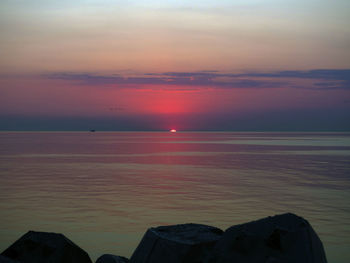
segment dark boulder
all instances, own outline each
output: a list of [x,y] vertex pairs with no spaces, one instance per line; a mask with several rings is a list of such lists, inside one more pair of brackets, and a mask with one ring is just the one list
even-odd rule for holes
[[17,261],[15,261],[9,258],[5,257],[1,255],[0,256],[0,263],[20,263]]
[[19,261],[22,263],[92,263],[92,262],[87,253],[76,245],[62,234],[29,231],[2,253],[3,256]]
[[119,256],[109,254],[105,254],[101,256],[96,260],[96,263],[127,263],[130,261],[127,258]]
[[226,230],[222,237],[217,243],[212,253],[205,261],[207,263],[230,263],[234,262],[251,263],[322,263],[326,263],[327,261],[322,243],[310,224],[304,219],[293,214],[288,213],[286,214],[278,215],[239,225],[233,226]]
[[162,226],[148,229],[132,256],[130,260],[131,263],[200,263],[221,236],[223,231],[215,227],[197,224],[181,224],[183,225]]

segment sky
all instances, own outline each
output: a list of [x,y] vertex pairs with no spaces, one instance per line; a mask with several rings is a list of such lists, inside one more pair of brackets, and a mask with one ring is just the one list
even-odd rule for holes
[[346,0],[241,0],[202,1],[196,0],[129,1],[109,0],[0,0],[0,130],[164,130],[175,129],[179,130],[288,131],[350,131],[350,1]]

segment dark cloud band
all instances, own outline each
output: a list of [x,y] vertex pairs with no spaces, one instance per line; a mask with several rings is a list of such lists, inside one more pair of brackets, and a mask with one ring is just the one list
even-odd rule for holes
[[[180,86],[185,86],[189,89],[194,88],[219,88],[223,89],[240,88],[277,88],[282,87],[324,90],[337,89],[350,89],[350,69],[316,69],[307,71],[279,71],[264,73],[254,72],[235,74],[221,73],[217,71],[181,72],[147,73],[137,76],[128,77],[117,74],[109,75],[103,75],[87,73],[59,72],[45,75],[46,78],[64,80],[77,82],[82,85],[105,86],[136,88],[142,88],[142,85],[159,85],[166,89],[176,89]],[[304,84],[305,80],[311,80]]]

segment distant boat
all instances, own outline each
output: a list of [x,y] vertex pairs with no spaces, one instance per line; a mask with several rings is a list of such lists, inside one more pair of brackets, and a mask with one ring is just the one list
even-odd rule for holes
[[95,130],[93,129],[91,129],[90,132],[95,132]]

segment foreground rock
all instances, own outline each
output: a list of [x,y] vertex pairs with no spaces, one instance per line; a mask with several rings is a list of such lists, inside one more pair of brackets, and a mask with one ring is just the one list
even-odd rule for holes
[[241,225],[233,226],[226,230],[220,241],[216,245],[213,252],[205,262],[208,263],[231,263],[235,262],[250,263],[258,263],[262,262],[271,263],[325,263],[327,262],[323,246],[319,238],[308,222],[304,219],[293,214],[287,214],[279,215],[262,219]]
[[97,259],[96,263],[127,263],[130,261],[127,258],[119,256],[108,254],[104,254]]
[[136,249],[131,258],[130,263],[198,263],[203,262],[204,259],[222,235],[223,231],[217,228],[209,226],[196,224],[181,224],[183,225],[163,226],[148,229],[139,245]]
[[[162,226],[148,229],[130,260],[123,257],[106,254],[97,259],[96,263],[221,263],[327,263],[326,257],[322,243],[310,224],[305,219],[289,213],[265,218],[259,220],[231,227],[224,232],[216,227],[196,224],[188,224],[168,226]],[[92,263],[87,253],[61,234],[29,231],[7,249],[0,256],[0,263]]]
[[30,231],[24,235],[1,254],[2,255],[11,259],[19,261],[22,263],[92,263],[92,262],[87,253],[76,245],[62,234]]
[[0,256],[0,263],[20,263],[18,261],[14,261],[14,260],[8,258],[1,255]]

